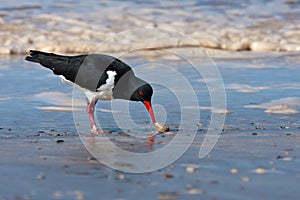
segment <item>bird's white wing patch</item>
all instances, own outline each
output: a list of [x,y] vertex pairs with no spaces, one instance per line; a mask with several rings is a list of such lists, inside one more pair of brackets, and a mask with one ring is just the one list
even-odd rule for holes
[[114,71],[107,71],[108,79],[106,80],[106,84],[99,86],[101,87],[96,90],[99,91],[105,91],[110,90],[111,92],[114,86],[114,82],[115,76],[117,73]]
[[97,92],[92,92],[87,90],[85,93],[89,101],[96,100],[94,99],[108,100],[112,100],[113,98],[113,91],[114,85],[115,76],[118,74],[114,71],[107,71],[108,79],[107,79],[105,84],[101,85],[97,90]]

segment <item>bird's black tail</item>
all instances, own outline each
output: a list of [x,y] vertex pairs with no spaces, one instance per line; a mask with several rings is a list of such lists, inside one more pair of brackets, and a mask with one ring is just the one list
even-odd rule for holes
[[40,51],[32,50],[30,50],[30,56],[28,56],[24,59],[32,62],[40,63],[42,60],[52,58],[53,60],[53,58],[57,59],[62,57],[62,56],[52,53],[48,53]]
[[26,60],[32,62],[34,62],[42,64],[44,67],[49,68],[53,67],[54,62],[56,63],[62,61],[62,62],[67,60],[65,59],[69,59],[69,56],[65,56],[59,55],[52,53],[48,53],[40,51],[32,50],[30,50],[30,56],[26,56],[25,59]]

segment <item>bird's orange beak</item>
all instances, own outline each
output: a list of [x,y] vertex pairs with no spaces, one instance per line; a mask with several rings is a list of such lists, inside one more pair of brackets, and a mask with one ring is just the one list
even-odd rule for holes
[[143,103],[148,111],[149,113],[153,124],[157,123],[156,122],[152,108],[151,101],[143,101]]

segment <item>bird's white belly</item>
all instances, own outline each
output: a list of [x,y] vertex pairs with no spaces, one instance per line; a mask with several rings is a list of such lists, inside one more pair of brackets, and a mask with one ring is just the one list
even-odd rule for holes
[[90,102],[93,100],[99,100],[97,99],[104,100],[112,100],[113,98],[112,93],[112,89],[110,90],[105,90],[97,92],[92,92],[88,90],[85,91],[85,94],[88,99],[89,103]]

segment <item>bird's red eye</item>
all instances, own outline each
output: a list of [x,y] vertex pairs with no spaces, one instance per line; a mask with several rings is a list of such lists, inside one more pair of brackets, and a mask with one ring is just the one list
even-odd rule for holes
[[140,96],[144,96],[144,93],[140,91],[138,91],[138,93]]

